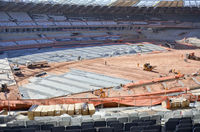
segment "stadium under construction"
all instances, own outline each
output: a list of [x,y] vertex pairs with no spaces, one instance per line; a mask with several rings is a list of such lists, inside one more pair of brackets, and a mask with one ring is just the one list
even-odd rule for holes
[[200,1],[196,0],[179,0],[177,1],[169,0],[89,0],[4,0],[0,2],[0,125],[0,132],[121,132],[200,132],[200,126],[200,20],[199,16],[200,12]]

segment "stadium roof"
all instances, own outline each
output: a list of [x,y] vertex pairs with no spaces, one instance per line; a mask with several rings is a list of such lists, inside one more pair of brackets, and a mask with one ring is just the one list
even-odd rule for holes
[[93,6],[130,6],[147,7],[199,7],[200,5],[200,0],[4,0],[2,1],[12,2],[16,2],[33,3],[37,3],[52,4],[77,5],[81,5],[88,6],[92,5]]
[[[19,12],[40,13],[63,14],[70,16],[84,16],[82,15],[91,16],[110,16],[115,17],[120,14],[120,17],[140,15],[147,14],[181,14],[199,15],[200,11],[199,4],[200,6],[200,0],[192,1],[193,0],[187,1],[167,1],[145,0],[102,0],[101,4],[98,0],[44,0],[46,1],[38,0],[8,0],[10,1],[3,0],[5,1],[0,0],[0,11],[13,12]],[[91,1],[89,2],[85,2],[85,3],[82,1]],[[106,3],[105,5],[105,1],[110,1]]]

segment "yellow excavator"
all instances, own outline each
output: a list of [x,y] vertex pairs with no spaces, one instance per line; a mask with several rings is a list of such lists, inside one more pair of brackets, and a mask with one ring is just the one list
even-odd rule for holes
[[94,95],[99,96],[101,98],[105,98],[106,96],[106,95],[105,91],[101,88],[101,89],[94,91]]
[[157,67],[155,66],[150,65],[150,63],[145,63],[143,66],[143,70],[147,71],[151,71]]

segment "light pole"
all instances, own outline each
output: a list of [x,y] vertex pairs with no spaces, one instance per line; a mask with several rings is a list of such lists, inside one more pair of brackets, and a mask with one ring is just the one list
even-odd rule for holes
[[8,99],[8,114],[10,117],[10,105],[9,98],[7,98],[7,92],[6,90],[4,94],[6,99],[7,101]]

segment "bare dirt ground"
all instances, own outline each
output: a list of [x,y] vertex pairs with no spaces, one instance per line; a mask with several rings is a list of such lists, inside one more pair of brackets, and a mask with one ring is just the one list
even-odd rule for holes
[[[196,56],[200,56],[200,50],[173,50],[171,51],[167,51],[160,53],[141,54],[121,56],[117,57],[105,58],[101,58],[90,60],[86,60],[70,62],[52,63],[51,62],[50,67],[35,69],[29,69],[24,66],[21,66],[22,71],[24,76],[20,77],[15,77],[17,82],[19,86],[28,83],[28,79],[36,74],[40,72],[45,71],[49,74],[60,74],[68,72],[70,68],[74,68],[91,72],[93,72],[110,76],[122,78],[135,81],[146,80],[150,80],[155,78],[159,78],[161,76],[173,76],[174,74],[169,72],[170,69],[176,69],[174,70],[183,74],[191,74],[197,71],[200,67],[200,61],[190,60],[184,61],[186,53],[195,52]],[[125,89],[119,90],[106,90],[107,93],[111,93],[108,97],[117,96],[127,96],[131,94],[138,95],[136,94],[141,94],[149,92],[147,88],[141,87],[136,88],[138,89],[124,90]],[[158,66],[151,72],[143,70],[143,64],[147,62],[154,66]],[[160,91],[165,90],[161,84],[155,84],[157,85],[149,86],[152,92]],[[96,97],[92,93],[88,93],[72,95],[68,97]],[[171,89],[180,87],[180,84],[174,81],[170,82],[167,82],[167,84]],[[194,82],[190,81],[191,79],[182,80],[185,86],[197,86]],[[19,98],[19,93],[18,95],[17,86],[16,89],[11,92],[10,98]],[[105,60],[107,63],[105,66]]]
[[[60,74],[68,72],[70,68],[74,68],[83,70],[91,72],[95,72],[100,74],[104,74],[110,76],[122,78],[130,80],[138,81],[141,80],[148,80],[162,76],[166,76],[170,75],[169,72],[170,69],[174,69],[178,72],[182,73],[183,74],[190,74],[195,72],[199,69],[200,61],[191,60],[187,60],[187,62],[184,61],[186,53],[195,52],[196,56],[200,56],[200,50],[175,50],[171,51],[168,51],[161,53],[139,54],[107,58],[101,58],[90,60],[77,61],[71,62],[52,63],[51,62],[50,67],[35,69],[29,69],[24,66],[21,66],[22,71],[24,76],[20,77],[16,77],[16,81],[18,82],[18,86],[28,82],[28,79],[33,76],[37,73],[44,71],[48,72],[50,74]],[[147,63],[147,62],[154,66],[157,66],[154,70],[153,72],[145,71],[143,69],[143,64]],[[105,66],[105,60],[107,64]]]
[[[173,51],[160,53],[152,54],[144,54],[130,55],[117,57],[105,58],[90,60],[81,61],[73,64],[65,65],[65,66],[50,70],[49,72],[52,73],[58,73],[67,72],[70,68],[74,68],[107,75],[110,76],[118,77],[131,80],[148,80],[162,76],[166,76],[170,75],[169,72],[170,69],[174,69],[178,72],[182,73],[183,74],[190,74],[195,72],[199,69],[200,61],[189,60],[186,62],[184,61],[186,53],[195,52],[197,56],[200,56],[200,50],[183,50],[177,51]],[[147,63],[147,62],[151,64],[152,65],[157,66],[155,70],[152,72],[144,71],[143,68],[143,64]],[[107,65],[105,65],[105,60],[107,63]]]
[[20,99],[21,95],[20,94],[17,86],[15,85],[11,85],[13,86],[9,86],[8,88],[10,91],[5,97],[5,93],[2,93],[1,91],[0,96],[0,100],[5,100],[7,95],[7,98],[12,100],[19,99]]

